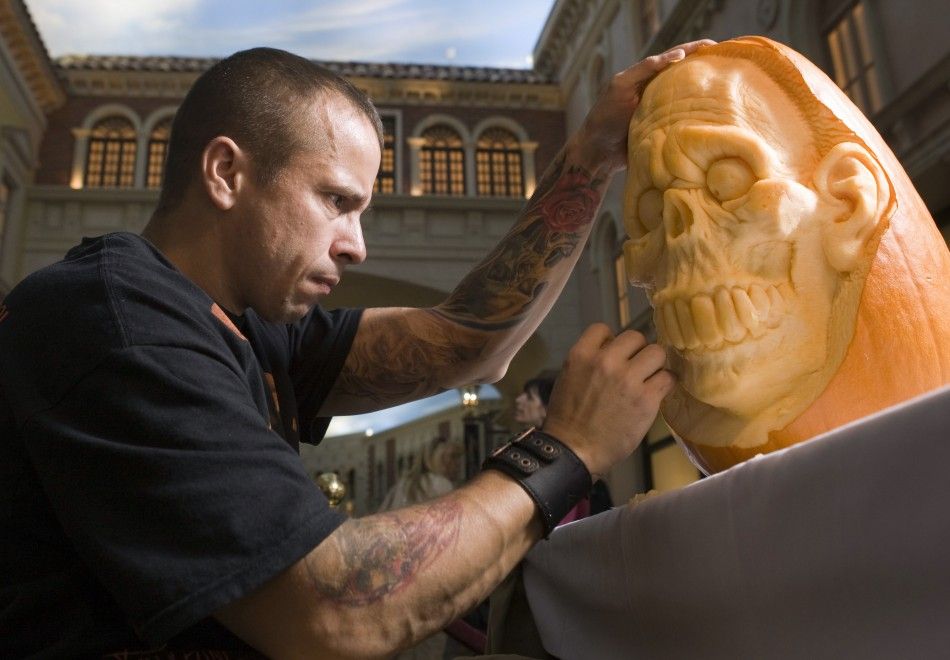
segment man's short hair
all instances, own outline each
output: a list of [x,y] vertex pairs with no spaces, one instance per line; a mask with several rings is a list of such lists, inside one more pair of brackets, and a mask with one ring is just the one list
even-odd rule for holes
[[238,52],[218,62],[198,78],[185,97],[174,118],[164,170],[164,178],[157,213],[161,214],[173,209],[181,202],[188,187],[198,176],[202,152],[211,140],[221,135],[229,137],[253,157],[255,177],[262,186],[272,184],[291,157],[302,147],[318,141],[320,137],[307,134],[298,109],[321,93],[339,94],[364,114],[373,126],[382,145],[382,125],[378,112],[366,94],[342,77],[307,59],[279,49],[260,47]]

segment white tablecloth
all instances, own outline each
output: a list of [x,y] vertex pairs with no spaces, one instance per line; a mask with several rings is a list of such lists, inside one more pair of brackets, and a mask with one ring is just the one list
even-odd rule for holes
[[788,449],[753,460],[679,490],[568,525],[537,545],[526,558],[524,576],[529,602],[546,650],[561,659],[640,658],[900,658],[950,658],[950,386]]

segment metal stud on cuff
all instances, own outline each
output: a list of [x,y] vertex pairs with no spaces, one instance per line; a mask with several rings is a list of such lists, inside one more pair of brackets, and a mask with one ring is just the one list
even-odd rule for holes
[[484,462],[483,469],[496,469],[515,479],[534,501],[538,507],[547,537],[557,524],[581,498],[587,495],[591,486],[591,475],[583,463],[571,449],[549,434],[532,428],[497,450]]

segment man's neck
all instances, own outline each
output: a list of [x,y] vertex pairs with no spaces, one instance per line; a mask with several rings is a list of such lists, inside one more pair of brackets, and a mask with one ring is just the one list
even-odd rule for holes
[[243,308],[232,291],[233,287],[228,276],[223,243],[215,231],[213,222],[203,221],[197,217],[182,217],[180,213],[174,212],[160,216],[154,214],[141,234],[188,278],[204,291],[223,308],[238,315]]

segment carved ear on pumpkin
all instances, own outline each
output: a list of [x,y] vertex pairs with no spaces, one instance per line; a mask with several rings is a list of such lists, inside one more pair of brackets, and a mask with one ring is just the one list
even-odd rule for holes
[[815,170],[814,179],[815,186],[821,200],[833,210],[833,215],[822,227],[822,241],[825,254],[832,267],[843,273],[852,272],[861,261],[865,246],[891,206],[892,188],[881,166],[863,145],[853,142],[844,142],[836,145],[827,153]]

